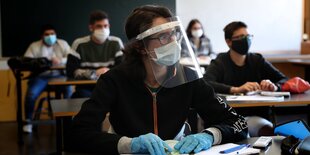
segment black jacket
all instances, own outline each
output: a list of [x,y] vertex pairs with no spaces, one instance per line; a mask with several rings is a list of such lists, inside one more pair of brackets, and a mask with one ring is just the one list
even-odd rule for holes
[[216,92],[220,93],[224,93],[229,94],[232,86],[238,87],[242,85],[247,82],[256,82],[260,83],[263,79],[269,79],[278,86],[278,90],[280,90],[281,86],[287,79],[284,75],[267,61],[263,57],[261,54],[253,53],[247,53],[245,65],[241,67],[236,65],[230,57],[229,51],[225,53],[222,53],[218,55],[216,59],[211,61],[211,64],[207,68],[206,74],[204,75],[204,79],[214,88]]
[[[154,132],[153,127],[153,99],[151,94],[146,87],[143,81],[135,78],[131,75],[127,73],[127,68],[121,65],[102,75],[98,81],[91,98],[84,103],[80,112],[74,119],[73,124],[73,129],[71,133],[71,142],[74,146],[76,151],[87,152],[111,154],[117,154],[117,145],[119,140],[122,136],[135,137],[147,133]],[[158,124],[159,135],[163,140],[172,139],[178,134],[188,115],[190,107],[196,109],[198,113],[208,126],[218,128],[222,134],[222,143],[239,141],[247,137],[247,125],[242,116],[236,114],[234,110],[230,107],[220,98],[216,96],[212,88],[202,79],[200,79],[172,88],[162,88],[157,95],[157,102]],[[108,112],[110,112],[109,120],[114,130],[117,134],[112,134],[101,132],[101,124]]]

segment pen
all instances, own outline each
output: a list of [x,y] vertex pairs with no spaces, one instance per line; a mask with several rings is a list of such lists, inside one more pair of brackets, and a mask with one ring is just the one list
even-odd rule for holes
[[247,144],[246,146],[236,152],[237,155],[240,155],[244,152],[242,151],[250,147],[250,144]]
[[249,147],[251,145],[249,144],[243,144],[238,146],[237,146],[224,150],[223,150],[218,153],[225,154],[230,153],[236,151],[237,151],[245,147]]

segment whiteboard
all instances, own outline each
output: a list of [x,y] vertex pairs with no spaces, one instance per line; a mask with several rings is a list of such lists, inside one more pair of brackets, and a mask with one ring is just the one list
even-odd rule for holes
[[302,41],[303,23],[303,0],[176,0],[176,13],[180,18],[185,29],[191,19],[196,18],[202,22],[206,34],[210,39],[214,50],[216,53],[229,51],[225,41],[223,29],[226,25],[233,21],[242,21],[247,24],[249,33],[254,35],[250,51],[265,54],[299,54],[301,41]]

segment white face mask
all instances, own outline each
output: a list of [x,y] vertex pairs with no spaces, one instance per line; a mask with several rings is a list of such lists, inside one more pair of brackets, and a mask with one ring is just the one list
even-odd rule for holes
[[108,28],[105,28],[101,29],[96,29],[93,34],[94,37],[101,43],[103,43],[108,37],[110,33],[110,29]]
[[158,48],[155,48],[154,50],[157,57],[158,58],[152,58],[157,64],[166,66],[170,66],[176,63],[180,58],[181,47],[180,44],[177,43],[177,41],[174,41],[170,43],[165,45]]
[[196,30],[192,30],[192,32],[191,32],[193,37],[198,38],[200,38],[203,34],[203,30],[202,29],[198,29]]

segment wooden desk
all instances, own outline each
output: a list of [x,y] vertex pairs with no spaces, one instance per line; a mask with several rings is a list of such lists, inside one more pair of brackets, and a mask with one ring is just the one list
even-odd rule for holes
[[[97,81],[95,80],[80,80],[70,79],[66,77],[62,77],[64,78],[53,78],[49,80],[48,85],[49,88],[52,87],[66,86],[73,85],[95,85]],[[61,97],[61,93],[56,91],[55,97],[56,99],[60,99]]]
[[305,80],[309,82],[310,82],[310,59],[290,59],[289,62],[295,65],[301,66],[304,67],[305,76]]
[[298,65],[310,65],[310,58],[306,58],[308,59],[289,59],[288,62]]
[[64,65],[55,65],[51,67],[50,66],[50,70],[65,70],[66,68],[66,66]]
[[54,117],[63,117],[70,116],[70,117],[74,116],[79,112],[82,105],[88,98],[78,98],[74,99],[61,99],[51,100],[51,105]]
[[92,85],[96,84],[97,81],[95,80],[78,80],[66,78],[54,78],[50,80],[49,79],[48,85],[53,86],[58,86],[62,85],[60,86],[73,85],[85,85],[94,84]]
[[[63,149],[64,138],[63,137],[63,133],[65,133],[67,129],[65,126],[71,125],[71,120],[73,115],[74,117],[79,111],[82,105],[87,99],[88,98],[81,98],[79,99],[68,99],[52,100],[51,103],[53,113],[56,118],[56,131],[57,135],[56,139],[57,145],[57,152],[60,153]],[[233,107],[249,107],[266,106],[287,105],[309,105],[310,103],[310,91],[309,91],[304,94],[294,94],[289,98],[288,98],[283,101],[276,101],[268,102],[270,101],[262,102],[238,102],[230,103],[228,102],[229,105]],[[267,154],[270,155],[274,155],[267,150]],[[251,139],[250,140],[254,142],[255,140]],[[274,150],[278,150],[280,149],[276,149]],[[275,151],[270,151],[273,152]]]
[[65,133],[69,130],[69,128],[71,125],[72,121],[72,117],[76,115],[79,112],[82,105],[88,98],[79,98],[77,99],[65,99],[51,100],[51,107],[54,115],[56,119],[56,151],[58,155],[62,154],[62,150],[64,149],[65,138],[64,137]]
[[303,55],[297,54],[299,55],[294,54],[294,55],[285,54],[283,55],[264,55],[264,58],[268,61],[272,63],[279,62],[289,62],[289,60],[294,59],[299,59],[303,60],[310,59],[310,54]]
[[[283,99],[285,100],[283,101],[243,101],[233,102],[229,101],[227,102],[230,106],[235,108],[250,107],[259,107],[261,106],[270,107],[271,109],[272,114],[271,117],[273,123],[276,123],[275,114],[275,107],[280,106],[294,106],[296,107],[301,106],[305,106],[302,108],[306,108],[303,110],[308,111],[310,111],[310,91],[308,91],[302,94],[292,94],[291,97]],[[310,123],[310,113],[308,112],[306,112],[308,118],[308,123]]]
[[229,100],[228,104],[232,107],[251,107],[268,106],[295,106],[306,105],[310,105],[310,91],[308,91],[302,94],[292,94],[291,97],[283,99],[285,100],[283,101],[248,101],[230,102]]

